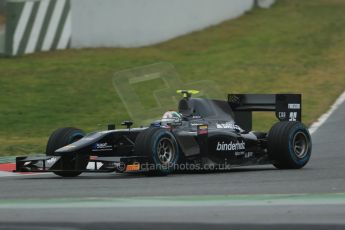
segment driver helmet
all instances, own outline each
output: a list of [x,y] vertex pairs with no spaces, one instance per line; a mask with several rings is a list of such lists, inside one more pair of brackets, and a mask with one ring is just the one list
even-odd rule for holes
[[168,111],[163,114],[162,121],[180,122],[182,121],[182,115],[179,113],[175,111]]

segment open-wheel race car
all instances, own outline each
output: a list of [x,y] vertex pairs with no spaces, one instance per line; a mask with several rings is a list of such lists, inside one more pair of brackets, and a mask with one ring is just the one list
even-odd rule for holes
[[[80,129],[69,127],[58,129],[51,134],[46,149],[46,156],[16,157],[16,172],[51,172],[63,177],[72,177],[77,176],[84,172],[139,172],[151,175],[166,175],[176,170],[188,170],[188,164],[191,169],[217,169],[253,165],[272,164],[279,169],[299,169],[306,165],[311,155],[312,144],[310,135],[307,128],[301,123],[301,111],[302,107],[300,94],[229,94],[227,100],[215,100],[191,97],[198,91],[190,90],[178,90],[183,95],[178,105],[178,110],[165,112],[162,119],[152,122],[149,127],[137,128],[132,128],[133,122],[129,121],[123,122],[125,129],[115,129],[115,125],[108,125],[108,130],[94,132],[86,134]],[[252,115],[253,111],[274,111],[278,120],[268,132],[252,132]]]

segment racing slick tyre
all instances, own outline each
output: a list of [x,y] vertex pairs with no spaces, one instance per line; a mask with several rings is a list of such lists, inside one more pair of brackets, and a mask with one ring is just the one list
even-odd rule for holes
[[[86,135],[82,130],[76,128],[70,127],[61,128],[54,131],[51,135],[48,141],[46,148],[46,156],[50,156],[54,155],[55,150],[65,146],[74,142],[80,139]],[[62,156],[61,159],[63,166],[62,170],[67,170],[65,171],[57,171],[53,173],[62,177],[75,177],[81,174],[83,172],[67,171],[70,170],[75,170],[76,160],[74,156]],[[86,168],[88,162],[88,158],[84,158],[79,160],[80,168]]]
[[283,121],[284,122],[279,122],[273,125],[268,134],[268,152],[269,156],[273,162],[274,166],[279,169],[299,169],[305,166],[309,160],[311,155],[312,146],[311,137],[307,128],[303,124],[299,122]]
[[140,133],[136,139],[135,144],[135,152],[136,154],[149,157],[149,162],[146,174],[148,176],[163,176],[168,174],[174,171],[174,167],[178,162],[180,157],[180,153],[178,144],[173,134],[169,130],[155,127],[152,127],[147,129]]

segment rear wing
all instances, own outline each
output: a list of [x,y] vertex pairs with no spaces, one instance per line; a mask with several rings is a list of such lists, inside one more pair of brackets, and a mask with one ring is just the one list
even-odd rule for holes
[[235,120],[240,126],[246,130],[252,130],[252,112],[257,111],[270,111],[274,112],[278,120],[283,121],[302,121],[302,105],[301,101],[302,97],[301,94],[228,94],[228,102],[233,111],[235,116]]

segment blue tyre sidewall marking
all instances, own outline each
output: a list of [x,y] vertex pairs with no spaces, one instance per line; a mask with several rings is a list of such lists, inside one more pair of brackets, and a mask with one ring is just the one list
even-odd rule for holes
[[178,162],[179,154],[179,147],[173,134],[167,131],[163,130],[160,131],[154,134],[153,149],[152,147],[151,154],[155,165],[156,165],[161,169],[159,170],[163,172],[167,172],[171,171],[171,168],[165,167],[164,168],[162,167],[161,166],[160,160],[158,159],[158,155],[156,154],[158,145],[158,142],[161,138],[166,137],[170,138],[173,140],[175,149],[175,158],[171,163],[171,164],[175,164]]
[[[288,144],[289,144],[288,149],[289,147],[289,153],[291,157],[291,158],[296,164],[301,165],[305,164],[309,159],[310,158],[312,145],[310,135],[309,133],[303,126],[299,125],[295,127],[294,127],[292,132],[290,132]],[[294,136],[299,130],[305,134],[306,134],[307,140],[309,144],[308,147],[308,152],[304,158],[300,159],[298,159],[294,152],[293,147],[293,140]]]
[[81,136],[79,137],[84,137],[85,136],[84,133],[77,131],[79,132],[72,133],[72,134],[69,138],[68,144],[69,142],[69,144],[72,143],[73,139],[76,137]]

